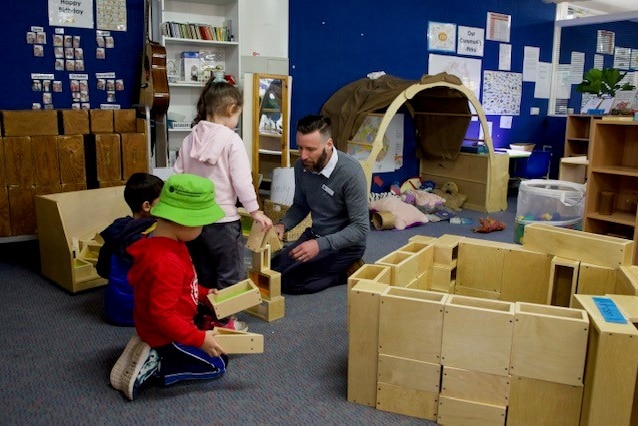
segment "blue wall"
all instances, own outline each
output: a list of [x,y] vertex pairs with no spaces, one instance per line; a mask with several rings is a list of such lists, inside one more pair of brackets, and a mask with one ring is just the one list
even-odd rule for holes
[[[555,13],[555,5],[536,0],[486,0],[471,2],[464,0],[435,1],[431,0],[405,0],[395,3],[354,0],[347,1],[327,0],[319,3],[309,0],[290,1],[290,39],[289,43],[290,71],[293,78],[291,121],[293,128],[298,119],[309,113],[318,113],[326,100],[341,87],[374,71],[382,70],[394,76],[416,80],[427,72],[428,49],[426,36],[429,21],[453,23],[459,25],[486,28],[487,11],[511,15],[512,72],[523,72],[523,46],[539,47],[541,62],[551,62]],[[499,129],[499,116],[488,116],[488,120],[494,122],[492,134],[495,147],[507,147],[510,142],[531,141],[541,145],[556,145],[562,154],[565,119],[547,117],[548,99],[534,99],[534,83],[524,81],[520,115],[513,118],[512,129]],[[395,172],[380,174],[385,184],[372,190],[385,190],[394,181],[401,181],[418,174],[418,163],[412,155],[414,146],[411,129],[406,128],[404,167]],[[483,70],[498,70],[499,42],[486,40],[482,60]],[[530,107],[540,107],[540,116],[529,116]],[[477,128],[469,130],[479,135]]]
[[[91,108],[98,108],[107,102],[106,90],[97,90],[95,73],[115,72],[117,79],[124,79],[124,90],[116,92],[116,103],[127,108],[138,99],[140,81],[140,60],[144,42],[144,0],[126,0],[127,12],[127,31],[110,31],[110,35],[114,38],[114,48],[106,49],[106,60],[96,60],[96,29],[64,27],[52,27],[48,25],[48,0],[12,0],[3,2],[0,14],[0,45],[2,49],[3,65],[0,74],[0,109],[31,109],[33,102],[42,102],[42,92],[34,92],[31,88],[32,84],[31,73],[39,73],[54,74],[55,80],[62,81],[63,93],[52,93],[53,108],[70,108],[72,103],[69,75],[70,71],[55,71],[54,64],[53,40],[54,28],[64,28],[67,35],[81,36],[80,45],[84,52],[85,70],[76,73],[88,74],[89,96]],[[46,43],[43,57],[34,57],[32,45],[26,43],[26,34],[32,26],[44,27],[46,35]],[[94,23],[96,16],[96,12],[94,7]]]

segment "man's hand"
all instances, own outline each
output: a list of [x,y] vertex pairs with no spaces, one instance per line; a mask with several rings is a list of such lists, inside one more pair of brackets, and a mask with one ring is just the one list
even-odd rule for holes
[[319,249],[317,241],[315,239],[311,239],[302,243],[291,250],[289,254],[294,260],[301,262],[306,262],[310,260],[315,257],[319,253]]

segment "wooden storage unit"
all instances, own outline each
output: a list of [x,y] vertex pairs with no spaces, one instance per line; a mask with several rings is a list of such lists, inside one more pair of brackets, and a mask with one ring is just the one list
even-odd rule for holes
[[559,169],[559,179],[562,180],[580,183],[584,183],[586,179],[589,145],[592,121],[601,117],[582,114],[567,115],[563,158],[561,158]]
[[[629,121],[595,120],[593,126],[590,153],[590,167],[588,173],[588,184],[585,207],[584,222],[584,231],[627,238],[636,242],[638,238],[637,227],[638,181],[638,123]],[[600,200],[602,191],[610,192],[614,194],[611,214],[602,214]],[[638,254],[634,250],[633,261],[635,265],[638,261]]]

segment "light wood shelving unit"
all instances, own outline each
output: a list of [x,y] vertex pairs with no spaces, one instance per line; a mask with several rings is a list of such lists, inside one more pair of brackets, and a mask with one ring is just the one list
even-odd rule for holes
[[[591,133],[589,164],[587,176],[587,185],[584,224],[584,230],[593,233],[617,236],[629,239],[638,242],[637,221],[638,189],[638,122],[603,119],[592,121],[593,129]],[[606,195],[613,194],[610,206],[602,206],[601,201],[601,195],[604,191]],[[638,251],[634,251],[634,264],[638,263]]]
[[595,120],[599,120],[602,116],[597,116],[582,114],[573,114],[567,116],[563,159],[561,159],[559,169],[559,179],[579,183],[585,183],[587,175],[587,167],[589,163],[589,149],[592,125]]

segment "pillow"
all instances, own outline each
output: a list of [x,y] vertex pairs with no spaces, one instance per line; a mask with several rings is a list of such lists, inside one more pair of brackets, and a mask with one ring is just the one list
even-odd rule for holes
[[426,215],[415,207],[402,201],[396,197],[390,196],[370,202],[370,209],[374,211],[386,211],[392,213],[395,223],[395,228],[399,230],[405,229],[409,227],[428,222]]

